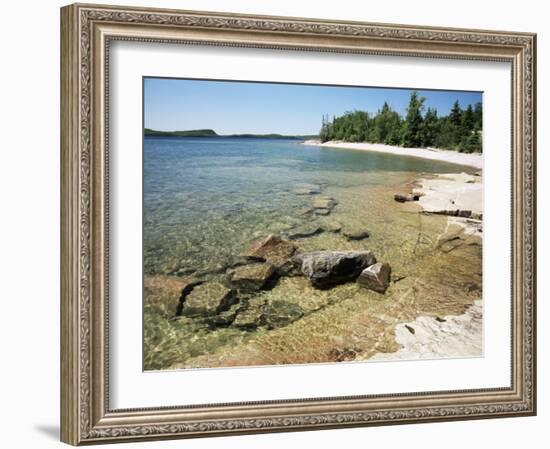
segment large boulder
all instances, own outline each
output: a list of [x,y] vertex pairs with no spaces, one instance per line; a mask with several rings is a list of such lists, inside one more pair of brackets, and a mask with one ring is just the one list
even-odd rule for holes
[[390,280],[391,268],[389,264],[379,262],[372,265],[363,270],[357,279],[358,284],[366,288],[379,293],[385,293],[385,292],[389,285]]
[[295,244],[276,235],[271,234],[265,238],[251,242],[244,252],[243,255],[246,259],[263,262],[267,262],[275,268],[278,273],[282,275],[287,274],[291,271],[292,267],[290,260],[291,257],[295,252],[297,248]]
[[219,314],[227,310],[238,301],[233,291],[218,282],[207,282],[194,287],[191,291],[183,300],[182,314],[191,317],[211,317]]
[[370,251],[313,251],[315,252],[302,253],[295,255],[292,260],[295,265],[306,278],[310,280],[313,286],[321,288],[325,288],[346,282],[355,280],[360,273],[367,267],[376,263],[376,259]]
[[231,283],[237,290],[249,292],[256,291],[264,288],[275,272],[275,268],[271,265],[267,263],[257,263],[255,264],[246,265],[235,268],[231,273]]

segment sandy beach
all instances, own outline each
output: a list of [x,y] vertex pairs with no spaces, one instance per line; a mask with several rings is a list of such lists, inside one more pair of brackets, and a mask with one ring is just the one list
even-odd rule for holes
[[400,155],[447,162],[482,169],[483,167],[483,155],[478,153],[470,154],[432,148],[407,148],[375,143],[358,143],[334,141],[330,141],[323,143],[317,140],[307,140],[302,143],[309,146],[318,146],[334,148],[340,148]]

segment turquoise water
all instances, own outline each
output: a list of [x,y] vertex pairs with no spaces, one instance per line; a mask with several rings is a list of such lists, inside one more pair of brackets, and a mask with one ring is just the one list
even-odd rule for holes
[[146,274],[163,274],[220,273],[236,261],[243,248],[250,240],[269,233],[286,233],[304,223],[304,210],[310,205],[311,199],[308,195],[295,195],[294,189],[306,185],[317,185],[327,194],[337,189],[366,185],[378,186],[398,184],[416,173],[446,173],[472,170],[467,168],[441,162],[378,153],[300,145],[297,140],[264,139],[145,137],[144,144],[144,270]]

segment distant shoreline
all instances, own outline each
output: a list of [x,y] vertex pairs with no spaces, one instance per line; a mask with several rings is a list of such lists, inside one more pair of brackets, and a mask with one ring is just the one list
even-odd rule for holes
[[189,137],[212,138],[258,138],[279,139],[302,140],[311,139],[318,136],[312,135],[287,135],[275,133],[258,134],[250,133],[228,134],[219,134],[215,131],[211,129],[202,129],[178,131],[163,131],[144,128],[144,137]]
[[456,151],[427,148],[407,148],[375,143],[358,143],[335,141],[330,141],[322,143],[318,140],[312,139],[303,141],[303,145],[358,150],[414,157],[431,160],[436,160],[466,166],[483,169],[483,155],[478,153],[461,153]]

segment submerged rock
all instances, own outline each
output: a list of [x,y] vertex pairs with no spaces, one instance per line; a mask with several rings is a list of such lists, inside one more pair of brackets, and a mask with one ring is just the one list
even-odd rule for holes
[[265,306],[264,306],[261,319],[261,323],[271,329],[285,326],[301,318],[304,314],[304,310],[297,304],[281,300],[275,300]]
[[271,234],[265,238],[251,242],[243,254],[245,258],[256,261],[267,262],[274,267],[279,274],[288,274],[288,272],[292,270],[292,264],[290,261],[291,256],[294,254],[297,248],[295,244],[276,235]]
[[257,307],[246,306],[240,309],[237,314],[232,323],[232,325],[238,328],[245,330],[254,330],[261,325],[262,319],[262,312],[261,308]]
[[231,272],[231,284],[236,288],[240,290],[250,292],[259,290],[265,287],[269,280],[275,274],[275,268],[271,265],[267,263],[258,263],[256,264],[246,265],[238,267]]
[[363,287],[384,294],[389,285],[390,280],[391,268],[389,264],[377,262],[363,270],[357,279],[357,283]]
[[306,224],[296,229],[287,237],[293,240],[297,239],[309,237],[323,232],[323,229],[315,224]]
[[349,240],[361,240],[369,237],[370,233],[367,229],[363,228],[351,227],[344,227],[342,230],[342,234]]
[[337,233],[341,231],[342,227],[342,224],[337,221],[329,219],[321,223],[321,227],[324,231],[333,233]]
[[342,283],[355,280],[360,273],[367,267],[376,263],[376,259],[370,251],[316,251],[312,252],[298,254],[293,257],[292,261],[305,277],[311,281],[312,285],[321,288],[325,288]]
[[314,209],[314,213],[317,215],[325,216],[330,214],[333,208],[337,205],[337,202],[333,197],[320,196],[313,199],[312,204]]
[[312,206],[316,209],[331,209],[335,207],[337,203],[333,198],[329,197],[315,197],[312,202]]
[[263,326],[269,329],[273,329],[285,326],[301,318],[304,314],[304,310],[297,304],[282,300],[274,300],[268,303],[262,300],[256,301],[255,299],[247,303],[239,309],[232,325],[238,328],[251,331]]
[[206,282],[193,288],[189,294],[183,298],[182,314],[191,317],[209,317],[220,314],[222,312],[229,309],[232,305],[236,303],[237,299],[233,291],[218,282]]

